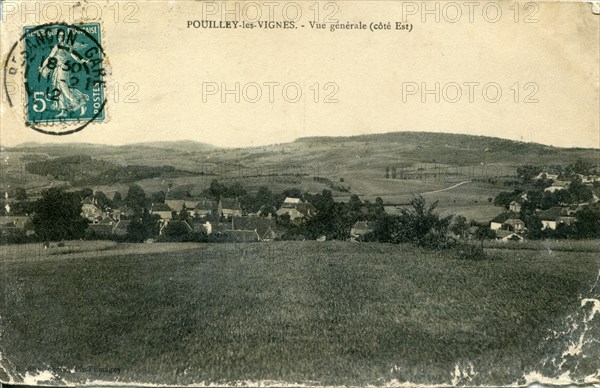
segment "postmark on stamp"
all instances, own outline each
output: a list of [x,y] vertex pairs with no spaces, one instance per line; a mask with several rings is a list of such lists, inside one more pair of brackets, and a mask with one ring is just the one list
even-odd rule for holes
[[[22,82],[24,86],[24,119],[27,126],[39,132],[52,135],[66,135],[80,131],[92,122],[103,122],[106,117],[105,107],[106,101],[104,88],[106,72],[104,64],[105,55],[101,43],[101,27],[99,23],[81,23],[77,25],[70,25],[57,23],[25,28],[22,37],[12,48],[5,66],[5,81]],[[12,107],[14,102],[9,100]]]

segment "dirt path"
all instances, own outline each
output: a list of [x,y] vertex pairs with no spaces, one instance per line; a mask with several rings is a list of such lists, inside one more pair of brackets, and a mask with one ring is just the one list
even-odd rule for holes
[[455,188],[460,186],[472,182],[470,181],[464,181],[446,188],[428,192],[422,193],[419,195],[424,195],[437,193],[447,191]]

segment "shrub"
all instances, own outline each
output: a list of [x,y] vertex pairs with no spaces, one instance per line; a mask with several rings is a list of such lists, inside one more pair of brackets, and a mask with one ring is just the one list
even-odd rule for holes
[[451,249],[451,254],[453,258],[465,260],[471,260],[475,261],[482,260],[486,259],[487,257],[482,247],[477,245],[464,243],[456,243]]
[[448,231],[453,216],[441,217],[434,211],[437,206],[437,201],[430,205],[426,205],[426,200],[421,196],[413,198],[411,202],[412,210],[402,209],[400,215],[396,216],[388,216],[384,217],[377,222],[374,232],[374,237],[381,242],[402,243],[413,243],[419,246],[430,248],[443,249],[448,248],[454,245],[456,241],[448,236]]

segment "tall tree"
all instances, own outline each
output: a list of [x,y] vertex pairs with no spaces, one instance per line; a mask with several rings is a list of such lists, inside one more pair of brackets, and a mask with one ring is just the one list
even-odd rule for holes
[[448,238],[447,233],[453,216],[440,217],[435,211],[437,206],[437,202],[428,205],[422,196],[418,196],[411,200],[412,209],[402,209],[400,215],[394,216],[383,217],[376,225],[374,234],[379,238],[381,242],[404,243],[413,243],[417,245],[434,248],[442,248],[453,242]]
[[593,193],[592,189],[588,186],[584,184],[578,179],[574,179],[569,186],[568,191],[571,196],[572,201],[578,203],[587,202],[593,198]]
[[25,189],[20,187],[17,187],[15,190],[15,198],[18,202],[19,201],[27,200],[27,194]]
[[81,201],[78,195],[74,193],[68,193],[59,188],[52,188],[42,193],[42,198],[35,203],[34,208],[34,213],[32,221],[36,235],[40,238],[44,240],[56,241],[70,239],[78,239],[83,237],[87,226],[87,222],[81,215]]
[[140,213],[145,208],[146,204],[146,196],[144,191],[139,185],[133,185],[129,187],[127,195],[125,199],[125,204],[131,208],[135,211]]
[[160,192],[155,192],[151,194],[150,199],[151,203],[163,203],[165,202],[166,196],[164,192],[162,191],[158,191]]
[[600,206],[596,205],[592,206],[588,206],[584,208],[576,213],[576,218],[577,222],[575,224],[576,233],[577,237],[582,238],[600,238]]
[[113,205],[118,208],[119,207],[121,207],[123,200],[122,201],[122,196],[120,192],[116,191],[113,196]]
[[113,208],[114,205],[112,200],[107,197],[102,191],[97,191],[95,195],[96,202],[99,207],[104,210],[108,208]]
[[142,211],[141,217],[135,217],[132,221],[128,226],[128,240],[136,242],[141,242],[149,238],[156,237],[159,233],[159,217],[156,215],[151,215],[146,207]]

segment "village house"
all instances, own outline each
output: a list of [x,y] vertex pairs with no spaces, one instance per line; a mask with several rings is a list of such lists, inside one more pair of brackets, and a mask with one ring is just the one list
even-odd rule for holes
[[35,234],[31,224],[31,218],[28,216],[0,216],[0,235],[11,235],[20,232],[25,231],[26,235],[31,235]]
[[350,231],[350,233],[351,241],[355,241],[365,235],[369,233],[373,232],[374,228],[373,222],[365,221],[357,221],[352,227]]
[[121,219],[120,221],[119,219],[113,229],[113,235],[123,237],[127,235],[128,231],[128,227],[131,222],[131,220],[127,220]]
[[101,220],[104,215],[103,211],[98,207],[96,199],[92,196],[85,198],[82,202],[82,211],[81,215],[85,218],[92,222],[97,222]]
[[124,205],[120,207],[115,209],[111,209],[111,217],[116,220],[128,219],[132,218],[135,214],[134,210],[131,208]]
[[96,234],[105,236],[112,235],[115,227],[119,221],[117,221],[108,216],[106,216],[101,220],[92,224],[88,225],[88,229]]
[[542,230],[550,229],[555,231],[560,224],[571,225],[576,221],[576,217],[572,214],[565,208],[555,207],[539,213],[538,216],[542,223]]
[[155,215],[155,214],[160,216],[161,220],[171,220],[173,216],[173,211],[171,207],[170,207],[166,204],[160,203],[156,203],[158,204],[152,204],[150,211],[151,215]]
[[196,207],[198,206],[199,202],[205,199],[191,198],[187,198],[185,199],[169,199],[165,200],[165,204],[178,214],[185,209],[191,217],[194,215]]
[[600,177],[599,177],[595,175],[588,175],[576,174],[580,179],[582,183],[587,184],[592,184],[596,182],[600,182]]
[[507,212],[499,215],[492,219],[490,223],[490,229],[495,231],[502,230],[507,230],[512,231],[518,233],[522,233],[525,229],[525,224],[519,217],[519,215],[513,212]]
[[511,201],[509,205],[509,211],[515,213],[520,213],[521,209],[521,205],[519,202],[515,201]]
[[256,231],[259,237],[259,241],[272,241],[280,237],[281,233],[278,233],[275,220],[270,217],[232,217],[231,226],[231,230],[237,230]]
[[498,241],[507,242],[523,242],[524,240],[523,236],[520,235],[514,232],[505,230],[497,230],[496,233],[496,238]]
[[30,216],[0,216],[0,227],[4,229],[10,228],[11,229],[24,229],[30,220]]
[[544,191],[548,192],[553,193],[559,190],[564,190],[569,188],[570,182],[566,181],[554,181],[551,186],[547,187]]
[[546,179],[555,181],[557,180],[559,175],[545,172],[542,172],[536,176],[535,179],[538,180]]
[[285,200],[280,209],[276,211],[277,216],[282,217],[280,216],[288,215],[292,221],[297,220],[302,220],[307,219],[311,217],[316,214],[316,208],[312,204],[302,201],[301,199],[288,197]]
[[218,203],[217,210],[217,214],[221,217],[227,219],[234,217],[241,217],[242,213],[241,204],[237,198],[221,198]]
[[194,209],[194,215],[201,218],[207,218],[213,216],[218,206],[214,201],[207,199],[201,199],[196,205]]
[[110,216],[105,216],[103,219],[96,223],[88,225],[88,229],[92,232],[98,235],[105,236],[118,236],[123,237],[127,235],[128,226],[131,222],[130,220],[120,219],[116,219]]

